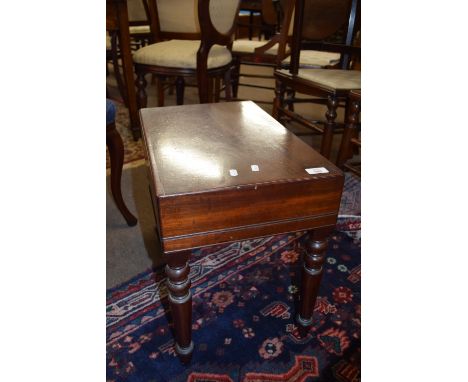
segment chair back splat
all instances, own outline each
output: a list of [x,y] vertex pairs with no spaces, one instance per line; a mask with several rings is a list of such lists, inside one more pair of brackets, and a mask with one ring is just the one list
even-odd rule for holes
[[[208,102],[208,80],[209,82],[207,69],[208,61],[208,55],[210,50],[215,44],[228,46],[231,50],[234,35],[235,23],[239,10],[240,0],[199,0],[198,9],[202,38],[200,48],[197,53],[197,76],[201,103]],[[210,3],[207,8],[206,3]]]
[[[196,77],[201,103],[211,102],[213,94],[216,93],[215,101],[219,99],[220,80],[224,79],[226,94],[226,98],[230,99],[230,72],[232,64],[232,58],[231,51],[236,18],[238,13],[240,0],[148,0],[148,5],[151,18],[151,28],[153,35],[154,43],[137,51],[134,55],[135,67],[137,75],[137,82],[139,107],[146,107],[147,98],[145,89],[146,85],[145,74],[150,72],[158,78],[158,105],[164,107],[164,82],[168,79],[175,78],[177,98],[177,104],[183,104],[185,77]],[[213,80],[214,84],[215,91],[213,92]]]

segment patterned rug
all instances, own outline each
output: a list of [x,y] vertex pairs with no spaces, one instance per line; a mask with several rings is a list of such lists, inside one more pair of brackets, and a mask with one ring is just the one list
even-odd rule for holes
[[168,313],[167,292],[163,270],[147,271],[121,286],[107,292],[107,381],[245,381],[360,381],[360,243],[337,231],[330,239],[324,275],[314,313],[314,325],[308,330],[302,330],[295,324],[294,315],[298,294],[300,271],[300,256],[304,247],[304,236],[300,234],[282,235],[194,251],[191,263],[191,273],[193,301],[193,338],[195,348],[191,364],[185,368],[175,356],[172,329],[173,325]]
[[346,172],[337,230],[329,241],[325,269],[314,313],[314,325],[307,330],[298,327],[294,320],[297,302],[300,272],[300,258],[304,248],[304,235],[300,233],[283,235],[195,250],[192,255],[190,277],[192,281],[193,307],[193,339],[195,346],[192,363],[185,368],[176,357],[163,269],[150,270],[107,292],[107,381],[187,381],[196,382],[241,381],[245,382],[276,381],[322,381],[355,382],[360,380],[360,183],[358,178]]

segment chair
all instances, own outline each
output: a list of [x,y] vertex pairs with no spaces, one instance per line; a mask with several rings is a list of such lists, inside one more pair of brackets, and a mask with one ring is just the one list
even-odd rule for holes
[[346,162],[353,157],[353,148],[357,147],[360,149],[361,145],[361,141],[358,136],[359,118],[361,103],[361,91],[354,91],[354,90],[349,93],[349,104],[350,106],[346,125],[342,137],[337,160],[337,166],[345,170],[349,170],[359,175],[361,175],[360,168],[351,163]]
[[[288,45],[291,41],[292,29],[292,21],[294,10],[295,0],[287,0],[285,6],[283,19],[279,33],[275,34],[269,41],[260,41],[239,39],[234,41],[232,51],[234,57],[233,84],[233,97],[237,98],[239,85],[265,88],[267,87],[257,86],[249,84],[239,84],[240,72],[240,68],[241,64],[248,65],[257,65],[277,67],[290,52]],[[256,75],[250,75],[244,74],[243,77],[272,78],[272,76]],[[263,0],[261,5],[265,8],[267,3],[273,8],[273,0]]]
[[[299,68],[324,68],[337,66],[340,62],[341,56],[340,52],[328,51],[332,45],[329,43],[335,43],[351,45],[356,29],[355,24],[356,20],[355,16],[349,23],[349,17],[352,13],[352,8],[350,12],[351,0],[305,0],[304,7],[303,26],[301,36],[299,63]],[[289,69],[291,56],[287,56],[281,63],[281,68]],[[347,34],[343,32],[344,27],[348,27]]]
[[[131,46],[129,28],[127,0],[106,0],[106,30],[109,34],[108,41],[111,42],[110,49],[106,49],[108,57],[111,56],[114,63],[114,69],[120,76],[119,66],[117,62],[120,58],[122,66],[122,78],[120,78],[119,88],[125,103],[129,110],[130,126],[135,141],[141,136],[135,89],[134,84],[132,56],[130,46]],[[119,47],[117,55],[117,44]]]
[[133,226],[137,224],[137,220],[127,208],[123,200],[121,189],[121,177],[123,165],[124,149],[122,139],[115,126],[115,105],[110,100],[106,99],[106,142],[109,152],[111,166],[110,170],[111,186],[111,192],[117,207],[123,216],[129,226]]
[[[200,103],[212,102],[214,81],[224,77],[227,99],[231,99],[230,88],[230,72],[232,64],[232,57],[230,49],[235,25],[235,19],[238,12],[239,0],[199,0],[195,9],[196,1],[180,0],[163,1],[149,0],[148,6],[151,17],[151,27],[155,43],[145,46],[134,53],[133,59],[137,76],[136,83],[139,108],[146,107],[147,102],[145,74],[151,73],[160,79],[168,77],[176,77],[177,105],[183,104],[183,95],[186,77],[195,77],[197,81]],[[172,17],[164,18],[157,15],[163,16],[164,12],[170,13]],[[179,39],[181,34],[186,38],[192,36],[198,39]],[[187,25],[191,25],[191,31],[187,32]],[[185,31],[180,32],[181,24]]]
[[[283,115],[305,126],[323,134],[320,153],[330,159],[334,130],[336,126],[337,109],[341,102],[345,104],[350,90],[360,90],[360,71],[348,70],[355,57],[360,55],[360,48],[348,44],[349,36],[353,34],[360,1],[352,0],[348,13],[349,17],[346,44],[329,44],[322,41],[313,41],[308,44],[313,49],[336,52],[341,54],[339,69],[315,69],[299,67],[302,40],[303,22],[307,23],[309,19],[303,18],[305,1],[298,0],[294,23],[293,40],[291,58],[291,64],[289,69],[279,69],[275,71],[276,84],[273,115],[279,121]],[[325,122],[310,121],[293,111],[291,105],[299,101],[295,96],[296,92],[319,98],[306,100],[310,102],[325,103],[327,107],[326,118]],[[324,6],[317,15],[316,19],[323,15],[324,20],[327,11],[334,12],[328,8]],[[289,93],[289,99],[285,100],[285,93]],[[325,26],[317,25],[317,28],[325,28]],[[325,0],[321,0],[316,3],[321,4]],[[310,26],[306,23],[305,28]]]
[[[280,23],[279,8],[279,0],[241,0],[240,5],[240,10],[237,23],[236,38],[239,38],[239,35],[242,28],[247,28],[248,32],[248,39],[252,40],[254,29],[259,29],[258,38],[259,41],[263,34],[267,40],[276,32],[277,28]],[[248,15],[248,23],[244,22],[243,19]]]
[[127,0],[128,13],[129,25],[129,30],[130,36],[132,40],[132,47],[135,49],[145,46],[150,42],[152,36],[150,26],[148,5],[146,0]]

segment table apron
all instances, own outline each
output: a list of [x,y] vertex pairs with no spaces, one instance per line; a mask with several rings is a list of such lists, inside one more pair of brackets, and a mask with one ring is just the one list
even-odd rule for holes
[[337,218],[337,214],[325,214],[327,215],[305,217],[244,226],[230,228],[213,231],[201,232],[188,235],[184,235],[171,237],[162,237],[162,245],[164,254],[224,243],[233,242],[286,233],[310,230],[326,227],[331,227],[335,226]]

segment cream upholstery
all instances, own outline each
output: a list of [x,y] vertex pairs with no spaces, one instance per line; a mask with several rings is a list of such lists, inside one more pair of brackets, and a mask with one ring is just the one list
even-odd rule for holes
[[143,0],[127,0],[127,4],[128,16],[129,21],[146,21],[147,17],[145,9],[143,4]]
[[[171,40],[153,44],[141,48],[133,54],[133,61],[138,64],[152,65],[176,68],[181,68],[196,69],[196,57],[200,44],[200,40]],[[211,49],[208,56],[208,69],[220,67],[229,64],[232,59],[231,53],[226,47],[218,45],[214,45]]]
[[240,0],[211,0],[209,4],[209,12],[212,23],[219,33],[226,34],[231,29],[234,24],[235,20],[237,16],[238,7]]
[[[299,66],[306,66],[310,67],[321,68],[325,66],[337,64],[340,59],[340,54],[338,53],[325,52],[310,50],[301,50],[300,55],[300,61]],[[290,65],[290,57],[288,57],[281,62],[285,65]]]
[[150,33],[151,31],[150,26],[148,25],[139,25],[137,26],[129,26],[129,30],[130,34],[137,34]]
[[[348,90],[361,88],[361,71],[347,70],[321,69],[300,69],[296,77],[310,81],[329,88],[339,90],[339,89]],[[278,71],[287,75],[291,75],[288,70],[283,69]]]
[[[244,40],[235,40],[233,44],[233,48],[232,49],[233,53],[242,53],[244,54],[249,53],[253,54],[255,49],[261,47],[267,43],[266,41]],[[265,52],[265,54],[277,56],[278,52],[279,44],[278,43]],[[287,47],[286,52],[289,53],[289,49]]]
[[193,33],[199,33],[200,31],[198,16],[198,0],[156,0],[159,22],[161,31],[166,32]]

